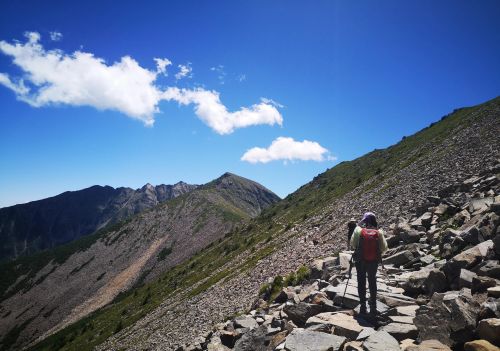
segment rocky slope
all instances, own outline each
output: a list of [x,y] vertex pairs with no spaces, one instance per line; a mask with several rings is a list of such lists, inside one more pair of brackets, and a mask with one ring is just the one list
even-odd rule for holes
[[[218,239],[280,198],[258,184],[232,174],[226,174],[214,181],[143,212],[125,221],[71,243],[37,255],[25,257],[3,265],[1,273],[2,299],[0,305],[0,333],[3,349],[23,346],[39,337],[46,336],[79,320],[110,303],[134,286],[139,286],[153,279],[171,267],[184,261],[195,253]],[[148,294],[141,303],[147,306]]]
[[[213,326],[225,320],[230,316],[250,309],[262,284],[277,275],[286,275],[304,265],[312,264],[315,259],[332,255],[345,248],[345,225],[350,216],[359,217],[367,210],[376,211],[381,226],[387,228],[390,224],[411,221],[416,204],[425,204],[428,196],[433,196],[453,185],[489,169],[497,163],[500,152],[500,97],[481,105],[457,110],[421,131],[386,149],[374,151],[358,159],[340,164],[318,176],[282,201],[265,210],[245,227],[235,230],[229,235],[196,254],[189,260],[174,267],[146,285],[94,315],[90,319],[76,323],[37,345],[35,349],[51,349],[56,345],[69,350],[88,350],[99,344],[98,350],[132,349],[173,350],[212,330]],[[151,296],[149,304],[142,305],[140,301],[146,296]],[[134,311],[141,316],[132,316],[127,311]],[[417,211],[428,210],[428,204]]]
[[154,186],[147,184],[138,190],[122,187],[116,189],[109,186],[93,186],[89,188],[77,191],[66,192],[53,197],[0,209],[0,261],[30,254],[66,243],[92,233],[109,224],[113,224],[167,200],[171,199],[195,189],[197,185],[190,185],[182,182],[172,185],[162,185]]
[[315,260],[310,267],[301,267],[298,272],[285,277],[277,276],[262,287],[258,299],[250,312],[217,325],[214,330],[187,346],[178,349],[188,351],[217,350],[221,351],[280,350],[297,351],[301,350],[400,351],[500,350],[500,165],[484,173],[447,188],[414,207],[413,219],[390,224],[387,238],[390,248],[384,256],[377,275],[377,315],[360,314],[355,267],[349,272],[351,252],[341,252],[338,256]]

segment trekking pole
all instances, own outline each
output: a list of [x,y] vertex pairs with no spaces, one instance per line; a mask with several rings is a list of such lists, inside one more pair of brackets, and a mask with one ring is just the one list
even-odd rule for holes
[[353,259],[352,255],[351,258],[349,262],[348,278],[346,284],[346,285],[341,301],[341,306],[343,306],[343,303],[346,292],[348,285],[350,279],[352,275]]

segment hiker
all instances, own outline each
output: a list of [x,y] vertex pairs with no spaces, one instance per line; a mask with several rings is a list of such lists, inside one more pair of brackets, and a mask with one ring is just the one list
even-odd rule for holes
[[381,256],[387,249],[387,243],[382,229],[378,229],[378,225],[375,214],[371,212],[364,213],[363,218],[355,229],[352,236],[350,244],[354,251],[353,256],[357,273],[358,294],[360,301],[360,314],[366,314],[366,278],[368,277],[370,296],[369,307],[370,305],[370,314],[376,315],[376,296],[377,288],[376,275],[379,262],[381,262]]
[[349,250],[352,235],[357,225],[357,223],[355,219],[353,218],[351,218],[347,224],[348,230],[348,240],[347,247]]

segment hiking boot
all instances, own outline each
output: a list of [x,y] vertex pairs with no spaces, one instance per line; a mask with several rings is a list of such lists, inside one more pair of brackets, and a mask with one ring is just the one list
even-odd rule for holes
[[366,304],[362,303],[360,306],[360,309],[359,314],[367,314],[367,309]]
[[375,316],[377,315],[377,312],[376,305],[374,305],[370,304],[370,315]]

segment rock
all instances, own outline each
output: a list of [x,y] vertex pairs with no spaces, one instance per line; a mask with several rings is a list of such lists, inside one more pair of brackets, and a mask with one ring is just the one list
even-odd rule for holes
[[269,343],[269,339],[266,337],[267,329],[265,326],[260,326],[260,327],[253,329],[243,335],[236,343],[233,350],[240,351],[267,351],[267,344]]
[[401,294],[383,293],[379,293],[377,296],[380,300],[388,306],[391,307],[404,306],[415,305],[415,300],[412,298]]
[[491,318],[500,318],[500,299],[497,299],[490,297],[480,305],[480,311],[477,319],[479,320]]
[[479,198],[473,199],[470,201],[469,208],[469,212],[473,214],[475,214],[487,211],[494,200],[492,197],[487,197],[485,198]]
[[494,286],[496,287],[491,287],[487,289],[487,293],[489,297],[490,296],[496,298],[500,298],[500,286]]
[[476,274],[470,271],[465,269],[461,269],[459,279],[459,289],[466,287],[467,288],[471,288],[472,286],[472,282],[473,278],[477,276]]
[[340,351],[346,341],[345,337],[318,332],[304,330],[302,329],[295,329],[285,338],[285,350],[292,351]]
[[354,309],[358,304],[359,306],[360,302],[358,295],[345,294],[345,296],[339,294],[335,296],[333,300],[336,305],[347,308]]
[[483,262],[482,262],[476,271],[479,276],[486,276],[498,279],[500,279],[500,265],[498,260],[488,260]]
[[395,311],[396,315],[403,316],[407,316],[414,317],[416,316],[416,312],[420,309],[420,306],[416,305],[411,305],[413,306],[400,306],[395,308]]
[[285,305],[284,311],[288,316],[296,325],[300,327],[304,325],[309,318],[319,313],[323,312],[323,307],[319,305],[312,304],[301,302],[295,305]]
[[465,343],[464,347],[464,351],[500,351],[500,348],[491,344],[491,343],[485,340],[476,340]]
[[383,258],[383,263],[386,264],[392,264],[396,266],[400,266],[404,264],[409,262],[415,258],[411,251],[407,250],[404,250],[384,259]]
[[488,240],[460,253],[452,258],[444,265],[443,270],[452,288],[456,288],[458,285],[458,280],[461,269],[470,269],[480,263],[487,253],[489,248],[493,247],[493,242],[490,240]]
[[253,329],[258,327],[259,326],[257,322],[254,318],[246,316],[242,316],[240,317],[236,317],[233,321],[235,328],[244,328]]
[[221,330],[220,333],[219,337],[223,345],[229,347],[229,348],[233,348],[237,340],[240,336],[238,332],[232,331]]
[[210,351],[227,351],[231,350],[230,348],[222,344],[220,337],[216,336],[212,336],[211,340],[210,341],[207,345],[207,350]]
[[434,209],[434,214],[441,216],[447,213],[449,208],[449,206],[447,204],[441,203]]
[[268,350],[274,350],[276,347],[284,342],[288,333],[287,331],[282,331],[272,336],[271,339],[269,343]]
[[415,346],[416,346],[415,341],[416,340],[410,339],[405,339],[400,342],[400,346],[401,350],[405,351],[409,349],[410,347]]
[[351,253],[344,252],[340,252],[339,255],[339,264],[342,269],[342,270],[347,271],[349,268],[352,255]]
[[408,338],[415,339],[418,337],[418,331],[414,324],[410,324],[398,323],[394,322],[387,325],[379,329],[387,332],[395,338],[396,340],[401,341]]
[[364,351],[401,351],[398,341],[388,333],[384,331],[377,331],[377,332],[369,336],[363,344]]
[[422,288],[428,295],[432,295],[436,292],[443,292],[447,290],[448,286],[448,281],[445,275],[441,270],[437,269],[432,269],[429,273],[427,277],[423,283]]
[[407,316],[389,316],[389,318],[392,322],[409,324],[413,324],[414,318],[415,317]]
[[484,237],[483,236],[477,227],[478,226],[473,226],[468,229],[462,233],[460,235],[464,242],[471,245],[476,245],[484,241]]
[[360,341],[348,341],[344,346],[343,351],[363,351],[362,342]]
[[371,335],[377,332],[376,331],[376,330],[370,327],[365,327],[360,333],[357,338],[356,340],[361,341],[366,339]]
[[363,329],[363,326],[352,316],[342,313],[321,313],[308,319],[306,323],[306,327],[317,324],[323,324],[333,328],[334,334],[339,336],[343,336],[351,340],[355,340]]
[[500,344],[500,318],[490,318],[488,319],[484,319],[479,322],[476,331],[477,335],[482,339],[484,339],[496,345]]
[[428,304],[422,307],[417,311],[414,322],[419,331],[419,337],[422,339],[436,339],[449,346],[453,347],[471,339],[473,334],[476,323],[476,319],[479,312],[479,305],[472,297],[469,289],[463,289],[461,292],[435,293]]
[[408,351],[451,351],[451,350],[448,346],[443,344],[437,340],[436,340],[430,339],[432,340],[426,340],[422,341],[419,345],[414,346],[410,346],[407,350]]
[[487,289],[491,287],[495,287],[497,285],[497,281],[493,278],[478,276],[474,277],[473,277],[471,290],[473,294],[479,292],[483,292],[487,290]]
[[404,231],[400,233],[400,239],[406,244],[411,243],[415,243],[419,242],[421,236],[420,236],[419,232],[413,229],[408,230],[410,231]]

